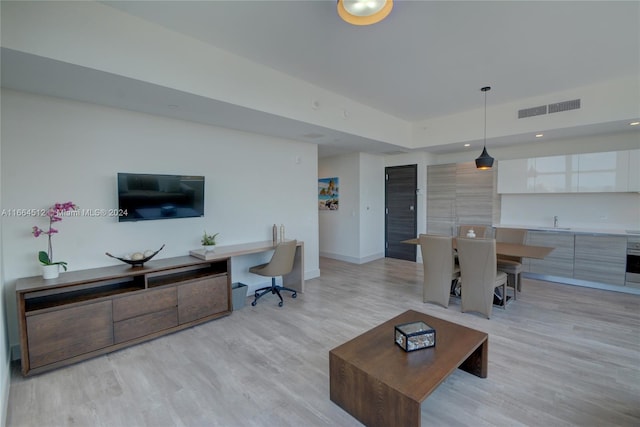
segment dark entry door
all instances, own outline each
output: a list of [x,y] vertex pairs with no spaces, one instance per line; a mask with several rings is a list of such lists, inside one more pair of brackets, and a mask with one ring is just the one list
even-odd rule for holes
[[416,261],[416,246],[400,242],[417,237],[417,214],[416,210],[417,196],[417,164],[385,168],[386,179],[385,192],[385,206],[386,210],[385,221],[385,241],[386,245],[385,256],[388,257]]

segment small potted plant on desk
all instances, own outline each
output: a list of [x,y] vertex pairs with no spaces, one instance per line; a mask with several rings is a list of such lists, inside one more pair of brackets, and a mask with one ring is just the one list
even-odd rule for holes
[[201,240],[201,242],[206,252],[213,252],[216,244],[216,238],[219,233],[216,233],[211,235],[207,234],[206,229]]

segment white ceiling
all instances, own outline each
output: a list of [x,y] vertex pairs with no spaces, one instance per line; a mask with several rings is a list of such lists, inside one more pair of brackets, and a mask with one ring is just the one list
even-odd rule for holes
[[325,1],[181,1],[104,2],[129,13],[190,36],[345,96],[402,119],[415,121],[477,108],[482,101],[479,88],[492,84],[491,101],[498,104],[639,73],[640,28],[638,2],[462,1],[397,1],[389,17],[380,23],[365,27],[352,26],[341,21],[337,15],[335,0]]
[[[628,76],[640,76],[640,2],[634,1],[396,1],[390,16],[380,23],[365,27],[350,26],[337,17],[335,0],[297,1],[106,1],[102,3],[192,37],[410,122],[448,115],[481,107],[483,100],[480,87],[491,84],[490,104],[502,104]],[[7,58],[30,61],[3,49],[3,86],[64,96],[59,88],[34,89],[34,82],[22,81],[25,73],[18,68],[13,71]],[[301,127],[301,123],[254,117],[247,130],[273,134],[268,128],[278,128],[279,136],[292,136],[281,126]],[[624,123],[609,123],[565,131],[563,137],[621,130]],[[73,87],[67,88],[67,97],[113,105],[107,99],[99,100],[75,78]],[[350,146],[320,146],[320,155],[357,150],[359,140],[350,135]],[[332,142],[346,140],[330,129],[307,128],[306,132],[313,131],[329,135]],[[429,147],[429,151],[446,153],[449,147]],[[395,148],[381,143],[376,146],[382,152]],[[233,108],[226,108],[228,123],[232,122]],[[181,118],[201,121],[196,110],[194,116]],[[148,87],[149,92],[169,89]],[[140,106],[117,106],[140,110]],[[129,82],[142,88],[144,82]]]

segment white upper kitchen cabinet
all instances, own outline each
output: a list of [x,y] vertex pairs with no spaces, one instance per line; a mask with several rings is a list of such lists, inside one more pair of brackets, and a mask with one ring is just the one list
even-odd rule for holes
[[510,193],[514,194],[521,193],[530,193],[534,191],[535,158],[529,159],[521,159],[505,160],[499,161],[497,189],[497,193]]
[[640,148],[635,150],[628,150],[629,158],[628,183],[628,191],[633,192],[640,192]]
[[499,162],[497,191],[501,194],[548,193],[565,193],[640,192],[640,149],[618,151],[562,155],[524,159],[504,160]]
[[629,191],[629,163],[631,150],[620,151],[578,154],[578,168],[579,172],[578,187],[578,192],[624,192]]
[[539,193],[569,193],[578,191],[578,170],[579,164],[578,159],[578,155],[558,155],[560,156],[541,157],[535,158],[535,188],[534,192]]

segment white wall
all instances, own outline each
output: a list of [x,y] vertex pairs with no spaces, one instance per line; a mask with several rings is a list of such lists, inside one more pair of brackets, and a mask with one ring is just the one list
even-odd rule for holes
[[360,168],[359,172],[360,192],[359,208],[360,216],[360,256],[362,260],[372,260],[384,257],[384,230],[385,218],[384,169],[384,157],[361,153],[360,156]]
[[[6,422],[7,407],[9,395],[10,373],[10,345],[8,332],[8,328],[6,304],[6,294],[2,250],[2,244],[3,228],[2,221],[0,221],[0,426],[4,426]],[[0,138],[0,174],[1,176],[2,154],[2,138]],[[2,129],[2,106],[0,102],[0,129]],[[2,187],[0,184],[0,202],[2,199]]]
[[339,208],[335,210],[325,210],[319,211],[319,255],[349,262],[360,263],[359,237],[359,202],[360,193],[359,170],[359,153],[319,159],[318,166],[318,178],[338,177]]
[[571,193],[567,194],[502,194],[502,208],[501,223],[507,225],[530,225],[546,227],[552,227],[554,223],[554,216],[558,216],[559,221],[558,226],[563,227],[605,230],[615,230],[640,229],[640,193],[592,193],[580,194]]
[[339,209],[334,211],[319,211],[319,246],[321,256],[359,264],[384,257],[384,164],[383,157],[361,153],[354,153],[345,155],[319,159],[318,178],[339,177]]
[[[116,206],[116,172],[126,172],[205,175],[205,217],[122,223],[111,217],[71,217],[57,224],[60,233],[54,237],[55,259],[67,261],[71,271],[120,263],[104,253],[122,254],[141,249],[155,249],[167,244],[157,258],[186,255],[190,249],[199,248],[202,231],[221,232],[217,243],[224,245],[260,240],[271,240],[271,228],[274,223],[286,225],[286,236],[305,241],[305,277],[318,277],[317,147],[312,144],[296,142],[83,103],[2,90],[2,209],[45,208],[55,202],[72,201],[84,209],[112,208]],[[6,295],[14,295],[16,278],[41,274],[36,253],[46,248],[45,237],[35,238],[29,233],[33,225],[46,226],[44,218],[4,216],[2,220],[3,273]],[[269,258],[267,253],[233,259],[232,279],[249,284],[250,291],[264,282],[264,278],[248,273],[248,267]],[[11,343],[18,343],[16,320],[15,300],[7,297],[7,314]]]

